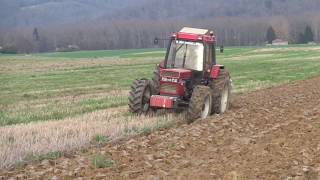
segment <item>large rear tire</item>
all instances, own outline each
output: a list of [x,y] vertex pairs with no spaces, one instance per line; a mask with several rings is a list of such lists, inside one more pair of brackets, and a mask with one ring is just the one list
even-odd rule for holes
[[150,106],[150,99],[152,94],[151,90],[151,86],[149,80],[143,79],[139,79],[141,80],[136,80],[131,87],[131,90],[129,94],[129,108],[130,112],[138,114],[145,114],[149,112]]
[[187,114],[186,120],[187,118],[188,123],[191,123],[200,118],[203,119],[208,118],[206,117],[210,116],[212,108],[212,96],[210,87],[204,86],[196,86],[193,91],[190,101],[188,109]]
[[213,97],[212,113],[218,114],[222,114],[226,112],[229,109],[231,100],[231,91],[232,89],[230,76],[228,72],[222,69],[217,79],[213,81],[213,82],[211,85]]

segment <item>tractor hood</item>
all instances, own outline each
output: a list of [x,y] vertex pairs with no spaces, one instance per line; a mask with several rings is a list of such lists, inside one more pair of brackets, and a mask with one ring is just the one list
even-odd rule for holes
[[191,70],[183,69],[161,69],[160,72],[160,76],[163,78],[168,78],[183,79],[187,79],[191,78],[192,75],[192,71]]

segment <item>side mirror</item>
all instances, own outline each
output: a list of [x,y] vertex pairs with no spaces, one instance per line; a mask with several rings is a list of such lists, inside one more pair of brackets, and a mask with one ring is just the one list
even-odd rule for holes
[[159,65],[160,68],[165,68],[165,60],[161,61],[161,63]]
[[224,51],[224,46],[222,44],[220,47],[220,53],[223,53]]
[[158,45],[159,43],[159,38],[156,37],[154,40],[154,45]]

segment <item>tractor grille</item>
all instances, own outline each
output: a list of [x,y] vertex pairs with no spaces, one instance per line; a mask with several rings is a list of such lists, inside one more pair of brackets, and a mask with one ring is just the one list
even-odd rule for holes
[[179,77],[179,73],[177,72],[167,71],[163,71],[162,73],[161,71],[161,76],[164,77]]
[[176,85],[172,84],[162,84],[160,87],[160,91],[164,93],[168,93],[175,94],[177,92],[176,89]]

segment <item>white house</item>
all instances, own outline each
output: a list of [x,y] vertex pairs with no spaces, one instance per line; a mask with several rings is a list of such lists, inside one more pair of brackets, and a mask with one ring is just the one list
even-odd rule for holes
[[276,39],[272,41],[272,45],[279,46],[288,45],[289,44],[288,41],[287,41],[280,39]]

